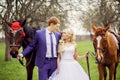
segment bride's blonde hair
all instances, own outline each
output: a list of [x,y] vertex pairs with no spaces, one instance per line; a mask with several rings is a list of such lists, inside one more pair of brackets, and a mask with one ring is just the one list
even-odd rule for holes
[[[64,33],[64,32],[69,35],[69,40],[70,38],[69,42],[73,44],[77,44],[75,42],[75,38],[76,38],[74,33],[72,29],[68,28],[65,29],[61,32]],[[62,36],[60,40],[59,40],[58,53],[63,53],[65,49],[65,44],[63,44],[67,42],[63,39],[62,40]]]

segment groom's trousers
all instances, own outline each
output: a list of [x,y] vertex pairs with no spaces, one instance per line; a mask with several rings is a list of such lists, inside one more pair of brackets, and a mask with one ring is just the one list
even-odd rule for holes
[[44,63],[42,67],[38,67],[38,75],[39,77],[38,76],[39,80],[47,80],[56,69],[57,67],[57,58],[46,58]]

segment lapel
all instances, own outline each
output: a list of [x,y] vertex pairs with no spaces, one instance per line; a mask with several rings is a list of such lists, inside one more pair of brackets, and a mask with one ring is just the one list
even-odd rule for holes
[[41,37],[42,37],[42,42],[45,44],[42,46],[45,46],[45,50],[47,50],[46,41],[46,29],[47,28],[43,29]]
[[56,39],[56,43],[58,43],[58,37],[56,33],[54,31],[54,33]]

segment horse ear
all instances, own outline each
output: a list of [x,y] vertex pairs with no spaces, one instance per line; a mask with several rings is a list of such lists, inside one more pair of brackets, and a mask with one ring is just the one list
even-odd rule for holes
[[92,28],[94,32],[96,31],[97,27],[93,24],[92,23]]
[[22,28],[26,23],[26,19],[24,19],[21,23]]
[[110,28],[110,24],[109,24],[105,27],[105,31],[106,31]]

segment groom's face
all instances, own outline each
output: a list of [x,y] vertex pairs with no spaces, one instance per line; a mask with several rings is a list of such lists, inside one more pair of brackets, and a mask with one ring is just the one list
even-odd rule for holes
[[52,26],[52,31],[54,32],[59,31],[59,28],[60,24],[58,23],[56,24],[52,24],[51,28]]

